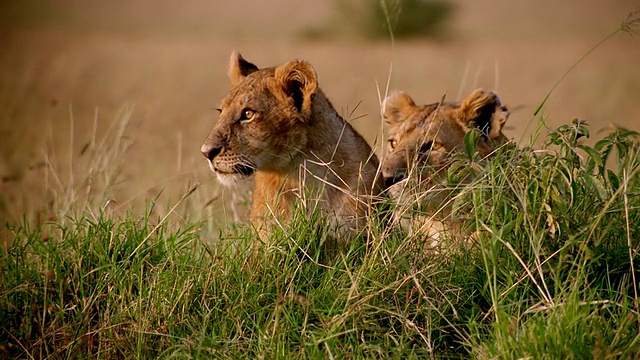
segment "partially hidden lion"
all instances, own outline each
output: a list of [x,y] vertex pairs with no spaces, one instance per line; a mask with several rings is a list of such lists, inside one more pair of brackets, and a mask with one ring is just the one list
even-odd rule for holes
[[253,196],[250,214],[251,222],[261,230],[261,240],[266,241],[265,225],[273,219],[287,220],[295,202],[301,198],[313,199],[313,207],[325,214],[330,214],[333,223],[349,231],[357,229],[368,215],[372,197],[383,191],[383,183],[378,171],[379,163],[371,148],[362,136],[338,114],[319,86],[315,70],[308,62],[295,60],[277,67],[259,68],[234,51],[230,60],[231,89],[221,102],[219,118],[201,148],[202,154],[208,159],[210,168],[222,185],[230,185],[254,175]]
[[425,105],[417,105],[409,95],[403,92],[397,92],[386,98],[383,104],[383,118],[389,130],[387,148],[382,163],[382,172],[389,194],[399,203],[420,202],[424,213],[418,226],[412,227],[436,239],[445,228],[455,228],[457,224],[443,220],[449,217],[445,204],[440,203],[446,197],[434,189],[435,180],[444,176],[446,168],[452,163],[452,153],[464,151],[464,139],[468,132],[475,131],[477,136],[476,150],[481,158],[488,156],[499,146],[506,142],[506,138],[502,131],[510,113],[502,103],[497,94],[478,89],[459,102],[448,102],[442,101]]

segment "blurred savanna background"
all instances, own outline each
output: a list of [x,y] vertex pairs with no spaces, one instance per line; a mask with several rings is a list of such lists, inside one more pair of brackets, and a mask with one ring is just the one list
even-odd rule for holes
[[[621,27],[627,16],[639,6],[636,0],[553,1],[549,0],[421,1],[347,0],[315,1],[273,0],[268,1],[142,0],[135,1],[11,0],[0,2],[0,217],[12,222],[26,217],[40,222],[54,216],[51,211],[75,203],[78,198],[108,190],[103,208],[144,210],[152,198],[168,203],[177,201],[194,183],[199,185],[192,204],[219,208],[227,199],[221,195],[199,149],[217,116],[216,108],[228,89],[228,59],[233,49],[258,66],[278,65],[295,58],[307,60],[316,68],[321,85],[337,109],[374,145],[380,155],[384,138],[379,103],[387,91],[403,89],[419,103],[436,102],[445,94],[448,99],[459,99],[478,86],[496,91],[512,111],[506,132],[509,137],[528,142],[543,117],[551,128],[578,118],[587,120],[592,132],[615,125],[640,131],[640,41],[635,32],[619,31],[592,52],[594,46]],[[590,53],[558,84],[537,117],[532,115],[557,82],[586,54]]]

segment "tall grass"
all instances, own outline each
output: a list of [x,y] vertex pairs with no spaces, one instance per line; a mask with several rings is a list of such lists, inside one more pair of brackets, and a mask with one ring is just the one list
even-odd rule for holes
[[[0,254],[0,352],[8,357],[33,358],[99,357],[104,358],[239,358],[452,357],[501,358],[546,357],[552,358],[631,357],[640,355],[637,258],[640,215],[638,133],[618,129],[587,148],[577,140],[589,134],[581,121],[552,131],[544,148],[505,146],[486,162],[460,154],[456,173],[440,185],[455,189],[449,195],[459,216],[477,233],[474,241],[456,250],[435,252],[424,249],[425,235],[389,228],[374,217],[368,232],[336,256],[324,257],[322,247],[330,235],[320,214],[295,213],[291,225],[273,231],[269,245],[252,252],[255,234],[249,226],[211,233],[203,222],[190,222],[168,216],[175,206],[160,216],[153,201],[144,214],[120,216],[88,211],[43,225],[7,225],[12,237]],[[473,173],[474,180],[464,187],[456,186],[462,169]],[[459,240],[443,236],[442,241],[453,250]]]
[[[248,225],[225,229],[202,206],[212,195],[187,183],[184,196],[161,206],[157,197],[142,214],[114,212],[103,202],[117,183],[118,162],[126,148],[117,135],[96,150],[85,180],[61,181],[50,187],[58,215],[47,221],[24,221],[4,224],[5,237],[0,254],[0,357],[19,358],[469,358],[640,358],[640,307],[637,270],[640,229],[640,145],[637,132],[617,129],[601,137],[590,147],[580,141],[590,135],[585,123],[577,120],[549,132],[543,147],[504,145],[490,159],[478,159],[473,142],[466,138],[467,148],[432,191],[445,195],[439,200],[454,209],[452,216],[474,234],[467,242],[443,233],[438,250],[430,249],[428,235],[388,225],[382,216],[373,216],[366,230],[339,252],[328,257],[323,248],[332,235],[322,214],[296,210],[289,225],[273,229],[268,244],[255,248],[256,232]],[[405,210],[410,217],[421,218],[420,205]]]

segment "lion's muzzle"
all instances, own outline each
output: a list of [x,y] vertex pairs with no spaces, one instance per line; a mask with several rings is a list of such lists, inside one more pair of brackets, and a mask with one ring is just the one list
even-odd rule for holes
[[222,151],[222,147],[221,146],[215,147],[217,146],[212,146],[206,143],[201,146],[201,151],[204,156],[211,162],[213,162],[213,159]]
[[255,170],[255,167],[250,159],[245,156],[233,153],[226,150],[221,146],[213,146],[207,143],[205,143],[201,148],[202,153],[208,160],[210,169],[215,173],[220,181],[224,184],[232,184],[243,178],[247,178],[253,174]]
[[405,173],[403,172],[398,172],[391,175],[392,176],[387,176],[383,177],[384,183],[385,183],[385,187],[390,187],[401,181],[405,178]]

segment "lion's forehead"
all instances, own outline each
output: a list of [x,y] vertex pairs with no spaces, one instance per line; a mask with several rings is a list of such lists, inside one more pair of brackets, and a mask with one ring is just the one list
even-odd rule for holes
[[437,141],[449,145],[463,140],[464,128],[455,119],[454,108],[447,106],[436,111],[427,111],[415,115],[406,121],[390,136],[398,142],[400,148],[406,149],[415,147],[419,143],[426,143],[432,141]]
[[440,119],[438,113],[449,109],[438,108],[437,104],[431,104],[429,105],[423,106],[411,116],[398,128],[398,132],[407,134],[410,133],[418,133],[423,132],[427,129],[439,125]]
[[424,116],[417,116],[411,119],[411,121],[407,121],[401,125],[393,136],[396,137],[397,141],[410,145],[414,145],[418,140],[428,141],[432,140],[436,135],[442,124],[440,121],[427,118],[428,114]]
[[273,76],[274,72],[272,68],[266,68],[250,74],[244,78],[228,92],[222,101],[221,109],[231,109],[240,110],[245,107],[249,107],[268,106],[268,101],[275,99],[270,89],[270,85],[274,80]]
[[221,107],[223,111],[238,111],[247,107],[257,109],[257,108],[269,106],[269,103],[275,98],[268,88],[269,87],[256,84],[248,84],[244,86],[239,86],[231,90],[223,100]]

